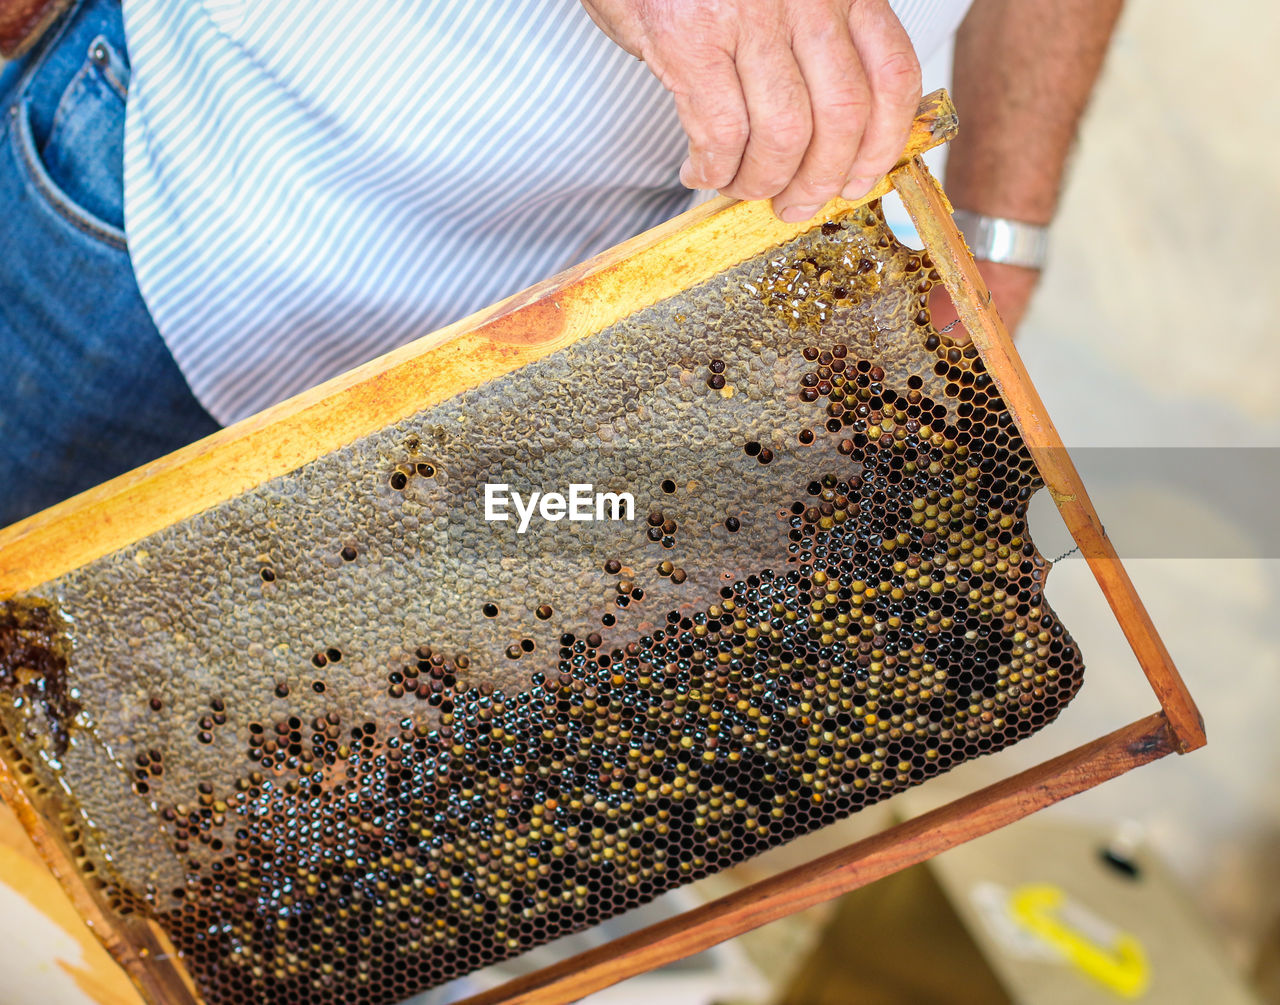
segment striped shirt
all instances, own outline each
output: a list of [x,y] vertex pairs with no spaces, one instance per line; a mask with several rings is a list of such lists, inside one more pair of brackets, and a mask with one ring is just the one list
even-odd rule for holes
[[[602,35],[576,0],[123,0],[132,71],[125,148],[125,217],[130,253],[144,301],[196,396],[219,422],[230,423],[502,298],[691,207],[700,198],[677,181],[687,145],[669,97],[644,66]],[[969,0],[901,0],[894,5],[923,59],[954,31]]]

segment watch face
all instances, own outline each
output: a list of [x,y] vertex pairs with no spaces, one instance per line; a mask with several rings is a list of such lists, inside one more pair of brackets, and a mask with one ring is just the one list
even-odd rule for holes
[[894,240],[873,203],[536,361],[372,434],[41,586],[0,612],[0,714],[8,759],[124,933],[153,922],[173,944],[205,1002],[389,1003],[584,928],[1020,739],[1053,719],[1081,683],[1081,656],[1042,596],[1049,566],[1027,534],[1026,507],[1041,480],[977,353],[935,332],[925,306],[936,276],[926,258]]

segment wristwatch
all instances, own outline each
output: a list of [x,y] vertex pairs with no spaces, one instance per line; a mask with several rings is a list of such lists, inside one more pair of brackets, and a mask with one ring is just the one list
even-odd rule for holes
[[1046,258],[1048,243],[1048,227],[1010,219],[990,216],[957,208],[953,214],[954,221],[964,237],[976,259],[1034,269],[1042,269]]

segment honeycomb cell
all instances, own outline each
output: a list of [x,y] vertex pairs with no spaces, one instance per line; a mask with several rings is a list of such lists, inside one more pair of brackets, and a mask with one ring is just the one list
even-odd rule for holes
[[[92,887],[118,918],[148,918],[167,932],[206,1002],[389,1003],[602,920],[1014,742],[1052,720],[1081,684],[1081,656],[1042,596],[1049,567],[1026,533],[1027,503],[1042,483],[978,354],[933,330],[925,304],[935,276],[926,258],[893,240],[874,203],[532,364],[350,445],[0,606],[0,751],[32,794],[69,792],[75,803],[56,820]],[[567,494],[572,484],[634,499],[629,518],[485,520],[485,485]]]

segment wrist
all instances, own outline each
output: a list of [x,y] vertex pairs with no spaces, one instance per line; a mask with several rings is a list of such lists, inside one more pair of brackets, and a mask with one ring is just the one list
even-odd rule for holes
[[1028,306],[1041,274],[1041,270],[1012,264],[980,261],[979,269],[991,292],[993,302],[1011,332],[1017,329]]
[[[1010,264],[978,261],[978,268],[991,294],[992,302],[1000,314],[1011,334],[1015,333],[1028,306],[1040,277],[1040,270]],[[957,313],[944,287],[939,283],[932,291],[928,301],[932,324],[940,331],[957,320]],[[961,323],[950,329],[948,336],[955,341],[966,342],[969,336]]]

